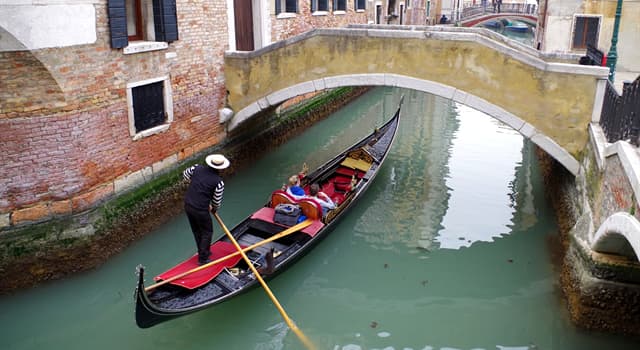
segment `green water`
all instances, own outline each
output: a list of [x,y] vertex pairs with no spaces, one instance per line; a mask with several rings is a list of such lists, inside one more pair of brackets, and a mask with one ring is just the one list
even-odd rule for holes
[[[312,169],[384,121],[383,115],[390,115],[402,92],[406,95],[399,135],[388,158],[368,192],[334,231],[300,262],[268,283],[289,315],[319,349],[349,350],[372,349],[398,350],[419,349],[640,349],[640,340],[578,331],[568,321],[549,250],[558,232],[549,203],[544,200],[542,183],[531,145],[513,131],[482,114],[449,101],[417,92],[387,88],[375,90],[228,179],[221,216],[229,226],[236,224],[306,161]],[[186,217],[182,214],[94,271],[0,298],[0,349],[24,350],[61,349],[154,349],[303,349],[296,336],[290,331],[263,291],[258,289],[221,305],[144,330],[135,327],[133,295],[136,264],[144,263],[151,277],[195,252]]]

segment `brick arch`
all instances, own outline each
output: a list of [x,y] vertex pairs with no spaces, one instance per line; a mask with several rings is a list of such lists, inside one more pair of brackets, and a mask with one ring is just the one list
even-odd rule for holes
[[[44,109],[58,108],[65,104],[65,96],[59,84],[46,66],[21,42],[5,29],[0,27],[0,35],[3,39],[3,44],[8,46],[11,51],[0,51],[0,67],[6,67],[6,69],[0,69],[0,80],[4,83],[0,92],[0,116],[11,114],[17,116],[37,110]],[[33,99],[34,95],[40,98]]]
[[487,114],[511,127],[545,151],[560,163],[573,174],[577,175],[581,166],[575,158],[552,139],[542,133],[533,126],[515,115],[483,99],[452,87],[435,82],[422,80],[405,76],[389,74],[360,74],[358,75],[328,77],[320,80],[301,83],[272,93],[260,100],[253,103],[241,110],[230,120],[228,125],[229,129],[233,129],[250,118],[258,112],[271,106],[276,106],[289,99],[300,95],[325,89],[347,86],[392,86],[417,90],[453,100]]
[[640,222],[633,216],[624,212],[618,212],[607,218],[601,225],[592,238],[591,249],[597,252],[604,253],[611,253],[630,257],[634,257],[640,261]]

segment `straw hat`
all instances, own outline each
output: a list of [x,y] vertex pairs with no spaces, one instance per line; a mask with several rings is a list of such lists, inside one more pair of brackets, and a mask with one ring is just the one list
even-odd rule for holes
[[215,169],[219,169],[219,170],[227,168],[230,165],[230,161],[223,155],[219,154],[211,154],[213,155],[208,155],[205,159],[206,164],[210,167]]

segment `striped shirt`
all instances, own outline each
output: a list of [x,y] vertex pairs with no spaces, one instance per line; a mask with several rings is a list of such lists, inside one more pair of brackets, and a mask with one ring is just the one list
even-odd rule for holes
[[185,196],[185,204],[189,205],[195,209],[208,211],[210,206],[217,211],[220,207],[222,203],[224,190],[224,183],[217,170],[209,167],[197,164],[184,170],[183,174],[183,178],[190,183]]

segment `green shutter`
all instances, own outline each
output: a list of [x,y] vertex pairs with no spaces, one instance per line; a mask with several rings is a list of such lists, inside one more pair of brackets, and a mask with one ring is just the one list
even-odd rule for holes
[[128,46],[128,41],[127,24],[126,15],[125,0],[108,0],[107,8],[108,12],[110,30],[111,46],[113,48],[122,48]]
[[153,0],[154,23],[155,35],[155,41],[161,41],[170,42],[178,40],[178,28],[177,21],[176,0]]

